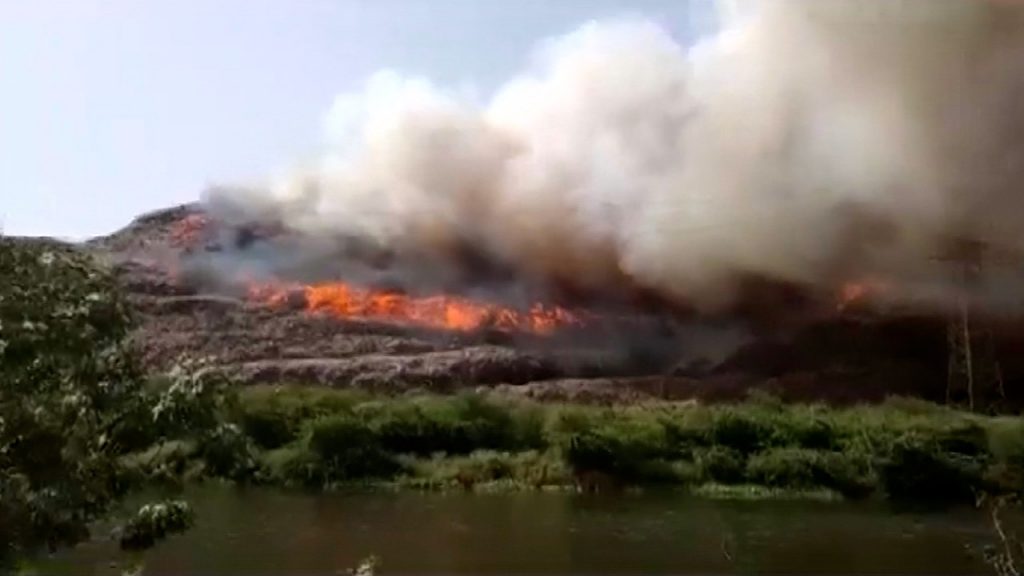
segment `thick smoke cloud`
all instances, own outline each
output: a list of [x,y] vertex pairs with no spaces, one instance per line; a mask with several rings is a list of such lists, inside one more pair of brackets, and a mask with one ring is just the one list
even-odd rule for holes
[[[723,3],[723,29],[694,47],[684,47],[654,23],[634,20],[590,24],[541,46],[527,72],[510,80],[482,105],[469,96],[386,70],[369,79],[362,93],[340,96],[327,118],[329,151],[257,193],[215,193],[208,199],[215,210],[231,206],[273,213],[289,226],[319,238],[358,238],[393,250],[446,256],[469,246],[525,278],[557,279],[588,287],[627,283],[712,310],[730,303],[742,278],[751,276],[830,289],[845,281],[868,279],[884,282],[893,298],[942,300],[952,287],[947,266],[933,261],[952,237],[976,237],[1007,251],[1024,250],[1024,10],[1013,3],[962,0],[741,0]],[[1009,302],[1024,283],[1013,269],[994,269],[983,289],[991,304]]]

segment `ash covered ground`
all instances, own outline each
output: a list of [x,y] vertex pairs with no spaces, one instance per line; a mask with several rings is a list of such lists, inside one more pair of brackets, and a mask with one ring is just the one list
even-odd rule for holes
[[[806,301],[778,291],[733,310],[727,320],[696,317],[674,309],[635,305],[625,314],[620,306],[614,315],[597,312],[585,324],[564,326],[546,333],[517,332],[484,325],[472,330],[444,330],[407,323],[343,317],[330,312],[309,310],[301,298],[272,305],[246,296],[245,291],[206,281],[189,266],[195,254],[223,251],[223,241],[248,243],[252,232],[219,233],[211,240],[188,227],[204,215],[198,203],[143,215],[121,231],[85,243],[84,247],[112,266],[137,309],[140,323],[135,336],[150,370],[164,371],[183,357],[209,358],[247,383],[288,383],[346,387],[389,393],[423,390],[442,392],[482,388],[544,400],[607,403],[638,402],[651,399],[717,401],[743,398],[756,388],[790,401],[824,401],[837,404],[880,400],[896,394],[943,401],[947,382],[946,318],[939,314],[883,313],[864,303],[809,315]],[[1005,323],[991,328],[1006,400],[1001,393],[994,401],[1018,405],[1017,382],[1024,375],[1018,327]]]

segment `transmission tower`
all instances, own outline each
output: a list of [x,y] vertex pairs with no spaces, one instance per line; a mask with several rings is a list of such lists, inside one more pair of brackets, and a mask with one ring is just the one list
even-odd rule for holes
[[946,397],[947,404],[966,401],[969,409],[974,410],[978,396],[990,402],[1005,399],[1005,393],[1000,366],[995,356],[994,336],[990,330],[972,320],[973,297],[976,292],[988,247],[984,242],[968,239],[957,239],[951,242],[946,253],[938,256],[936,260],[952,264],[956,289],[955,307],[947,326],[948,358]]

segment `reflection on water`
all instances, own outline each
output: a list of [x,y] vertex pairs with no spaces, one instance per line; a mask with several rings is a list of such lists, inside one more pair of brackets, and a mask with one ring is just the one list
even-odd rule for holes
[[[371,553],[381,558],[381,573],[488,574],[559,573],[563,574],[690,573],[696,574],[777,573],[967,574],[989,573],[978,549],[991,538],[983,515],[971,510],[929,515],[895,514],[877,505],[800,502],[734,502],[702,500],[671,493],[604,497],[556,493],[499,494],[495,495],[399,493],[313,495],[207,486],[188,492],[198,514],[198,526],[186,535],[173,538],[145,556],[145,575],[236,574],[332,574],[350,567]],[[40,567],[44,573],[119,574],[126,562],[110,541],[101,540],[53,558]]]

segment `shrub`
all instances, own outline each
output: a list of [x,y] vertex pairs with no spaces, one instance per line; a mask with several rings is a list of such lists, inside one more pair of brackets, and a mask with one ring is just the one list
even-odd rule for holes
[[940,417],[949,416],[951,412],[949,408],[922,399],[904,396],[888,396],[881,407],[882,410],[888,410],[905,415]]
[[237,426],[230,424],[222,424],[209,434],[204,436],[198,444],[197,455],[202,460],[206,473],[214,476],[241,481],[246,481],[252,478],[258,467],[255,448],[247,436]]
[[977,458],[966,455],[943,452],[939,442],[912,434],[903,437],[893,445],[892,453],[883,463],[880,470],[883,486],[890,497],[898,500],[938,502],[949,501],[970,501],[983,486],[984,463]]
[[180,501],[166,501],[160,503],[143,505],[137,512],[121,529],[120,547],[125,550],[142,550],[150,548],[158,541],[172,534],[184,532],[194,524],[194,514],[186,502]]
[[985,458],[988,453],[989,440],[987,430],[975,422],[969,421],[965,422],[956,422],[947,428],[938,431],[935,436],[939,451],[977,458]]
[[298,430],[297,420],[274,403],[243,410],[240,419],[240,424],[246,435],[250,437],[257,446],[264,449],[274,449],[285,445],[297,438]]
[[445,450],[448,441],[447,434],[440,422],[430,419],[418,405],[406,402],[400,402],[393,405],[372,404],[358,408],[356,412],[368,422],[383,449],[396,453],[426,455]]
[[510,456],[506,453],[499,453],[491,451],[478,451],[456,461],[455,474],[451,479],[461,482],[467,482],[478,483],[506,479],[512,477],[514,468],[510,462]]
[[695,422],[696,418],[681,418],[669,416],[661,416],[659,421],[664,429],[666,448],[671,457],[686,460],[692,460],[697,451],[710,445],[709,422],[702,421]]
[[835,452],[810,450],[799,448],[777,448],[756,454],[749,459],[747,466],[747,479],[752,482],[771,487],[798,489],[829,488],[849,497],[861,497],[871,493],[874,482],[870,478],[867,462],[859,461],[854,455]]
[[745,454],[749,454],[758,450],[771,435],[771,430],[762,419],[750,414],[746,414],[735,408],[728,408],[717,413],[713,418],[710,438],[713,444],[733,449]]
[[321,459],[300,444],[297,443],[266,452],[261,457],[262,468],[268,479],[277,483],[287,486],[298,486],[312,489],[324,487],[330,480],[328,473]]
[[790,447],[814,450],[833,450],[839,447],[840,441],[840,432],[832,422],[816,412],[798,408],[792,408],[772,419],[772,432],[767,443],[775,447]]
[[[651,467],[647,463],[667,459],[671,454],[664,427],[655,419],[633,419],[619,418],[606,421],[590,430],[572,435],[563,449],[569,464],[575,471],[601,471],[625,480],[639,480],[650,476]],[[657,477],[664,476],[658,472]]]
[[350,415],[336,415],[317,419],[311,423],[308,438],[308,445],[312,453],[319,457],[329,481],[337,481],[371,477],[388,477],[400,470],[395,460],[384,451],[370,428],[357,417]]
[[745,456],[740,451],[722,446],[715,446],[709,449],[700,451],[695,455],[695,462],[699,468],[701,477],[706,480],[726,484],[736,484],[744,482],[745,468]]
[[[751,403],[716,407],[666,405],[631,407],[558,406],[503,401],[475,393],[452,396],[419,395],[376,400],[335,390],[283,388],[273,393],[258,389],[242,393],[248,420],[242,420],[245,430],[264,446],[285,446],[288,450],[273,450],[264,463],[289,453],[290,457],[269,467],[271,478],[289,477],[288,483],[320,484],[369,477],[388,477],[406,461],[430,483],[445,485],[441,462],[463,467],[468,478],[502,476],[481,466],[478,453],[529,469],[519,454],[542,454],[541,461],[557,459],[561,471],[551,474],[564,479],[572,473],[600,472],[624,482],[682,482],[712,481],[732,485],[747,481],[788,490],[821,487],[855,498],[886,488],[894,497],[935,497],[930,491],[917,489],[934,471],[915,479],[915,468],[922,460],[947,475],[940,483],[954,485],[966,483],[970,488],[953,490],[962,496],[975,486],[1010,490],[1024,486],[1024,427],[1015,420],[991,420],[916,402],[890,402],[883,406],[842,409],[781,404],[771,397],[755,398]],[[518,468],[497,481],[527,482]],[[447,459],[427,458],[441,452]]]
[[822,462],[823,458],[820,452],[796,448],[779,448],[755,454],[748,460],[746,470],[747,478],[754,483],[772,487],[795,488],[810,488],[828,485],[828,479]]
[[414,460],[408,463],[415,476],[407,481],[413,485],[425,487],[458,487],[469,488],[482,484],[505,481],[514,486],[525,488],[536,488],[554,485],[564,485],[571,481],[571,475],[564,465],[554,454],[531,451],[515,453],[488,451],[477,451],[465,456],[445,457],[437,455],[429,459]]
[[608,472],[613,472],[621,467],[620,460],[622,456],[623,448],[620,441],[603,434],[591,432],[573,435],[569,440],[567,448],[564,452],[568,463],[575,471],[585,471],[592,470]]
[[454,399],[454,422],[451,441],[454,448],[463,453],[478,449],[516,449],[516,430],[510,411],[505,407],[488,400],[477,394],[463,394]]
[[998,419],[989,425],[987,439],[988,448],[993,457],[1002,462],[1014,465],[1024,466],[1024,420],[1015,418],[1011,419]]
[[545,435],[546,420],[544,411],[540,406],[532,405],[517,406],[511,412],[513,420],[512,441],[514,449],[525,450],[539,450],[547,448],[549,444]]
[[549,421],[545,432],[546,436],[560,444],[565,444],[571,436],[591,430],[602,420],[611,415],[609,410],[597,410],[587,407],[570,405],[568,406],[560,406],[553,409],[554,415]]
[[506,450],[539,448],[543,443],[543,421],[527,413],[514,413],[510,407],[488,400],[477,394],[464,394],[451,398],[422,397],[417,399],[382,402],[369,402],[355,407],[355,413],[369,424],[384,449],[391,452],[419,455],[427,455],[439,452],[451,454],[466,454],[479,449]]

